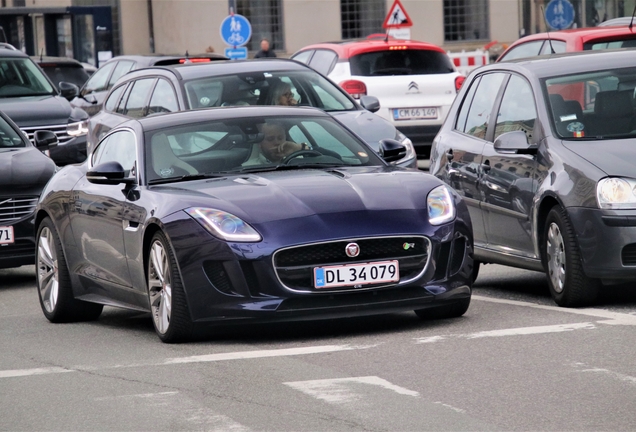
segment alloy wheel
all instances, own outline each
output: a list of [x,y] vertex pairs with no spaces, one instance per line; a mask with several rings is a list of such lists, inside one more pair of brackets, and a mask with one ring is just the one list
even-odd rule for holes
[[148,289],[149,293],[151,310],[156,329],[159,333],[164,334],[168,331],[170,323],[172,304],[171,272],[168,257],[161,242],[156,240],[152,245],[150,253],[148,280]]
[[565,284],[566,264],[566,257],[564,241],[561,231],[558,225],[554,222],[550,224],[547,237],[547,253],[548,273],[552,283],[555,292],[560,293],[562,292]]
[[59,276],[57,254],[54,241],[54,237],[51,231],[48,227],[44,227],[41,232],[38,241],[37,257],[38,285],[42,302],[47,312],[53,312],[57,304],[59,293]]

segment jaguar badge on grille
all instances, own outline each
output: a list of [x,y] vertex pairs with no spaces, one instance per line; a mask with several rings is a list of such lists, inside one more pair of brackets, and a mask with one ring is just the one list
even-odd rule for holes
[[346,245],[345,250],[347,256],[353,258],[358,256],[360,252],[360,248],[358,244],[356,243],[350,243]]

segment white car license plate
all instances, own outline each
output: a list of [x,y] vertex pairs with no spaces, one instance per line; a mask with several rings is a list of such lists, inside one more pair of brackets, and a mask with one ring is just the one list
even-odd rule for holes
[[393,109],[393,114],[394,120],[402,120],[425,119],[438,119],[438,111],[437,107],[420,107],[418,108],[403,108]]
[[13,244],[14,242],[14,234],[13,227],[11,226],[0,226],[0,245],[9,244]]
[[316,288],[327,288],[345,286],[354,286],[358,285],[383,283],[399,281],[399,265],[396,259],[391,261],[332,266],[320,267],[314,268],[314,280]]

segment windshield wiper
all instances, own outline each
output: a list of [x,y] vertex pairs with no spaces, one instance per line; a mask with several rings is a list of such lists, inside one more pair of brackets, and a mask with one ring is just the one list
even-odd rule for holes
[[186,175],[163,178],[150,180],[148,183],[150,185],[162,184],[167,183],[187,181],[204,179],[211,178],[215,178],[224,177],[227,175],[223,173],[201,173],[197,174],[190,174]]
[[239,170],[226,172],[229,174],[236,174],[258,172],[281,171],[288,170],[303,169],[307,168],[314,169],[318,168],[319,169],[349,166],[345,164],[325,163],[307,163],[309,164],[290,165],[282,164],[284,165],[266,166],[260,166],[246,167]]

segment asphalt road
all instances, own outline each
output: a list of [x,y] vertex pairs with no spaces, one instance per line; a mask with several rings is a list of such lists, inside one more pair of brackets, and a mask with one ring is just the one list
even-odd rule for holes
[[0,271],[0,430],[22,431],[93,430],[343,431],[472,430],[504,431],[550,430],[636,431],[636,290],[632,287],[615,287],[606,293],[597,307],[586,309],[562,309],[551,303],[542,274],[489,265],[482,268],[469,310],[464,317],[442,321],[421,321],[412,313],[284,325],[254,326],[226,329],[201,341],[178,345],[163,345],[154,333],[149,315],[107,307],[98,322],[51,325],[42,315],[34,288],[34,267]]

